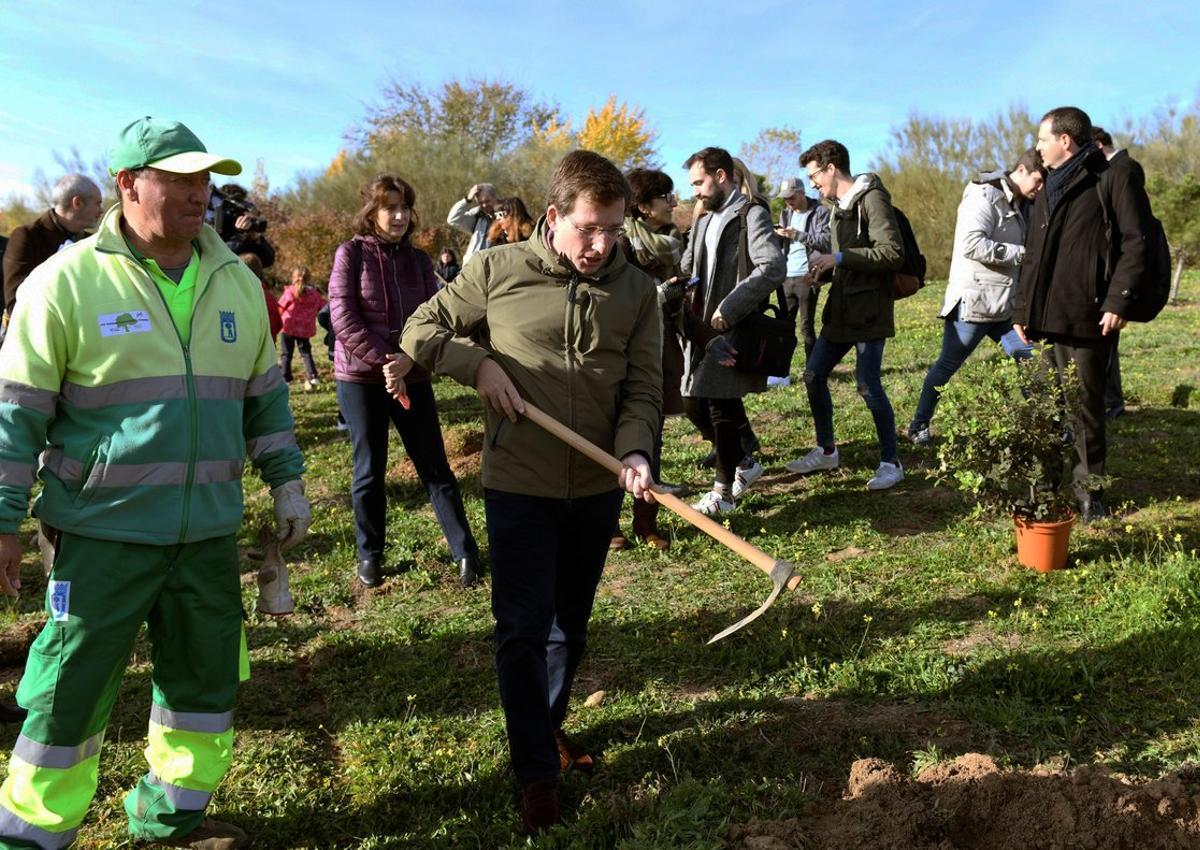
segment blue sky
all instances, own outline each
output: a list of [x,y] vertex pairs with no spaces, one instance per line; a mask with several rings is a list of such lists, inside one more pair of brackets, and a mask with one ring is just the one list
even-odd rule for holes
[[884,149],[889,130],[912,111],[978,118],[1020,101],[1036,112],[1065,103],[1080,105],[1099,123],[1115,125],[1124,117],[1144,115],[1172,99],[1188,101],[1200,95],[1200,2],[1009,2],[1004,4],[872,2],[825,4],[747,0],[679,4],[617,0],[587,3],[376,2],[325,4],[263,0],[139,3],[0,0],[0,196],[29,192],[36,168],[55,176],[54,154],[76,147],[87,161],[103,154],[123,125],[144,114],[182,119],[215,151],[241,159],[249,172],[261,157],[273,187],[286,186],[299,173],[321,169],[335,156],[346,128],[358,120],[389,78],[435,86],[449,77],[506,79],[578,119],[612,94],[641,106],[658,132],[661,157],[677,183],[685,176],[679,165],[690,152],[709,143],[735,149],[763,128],[787,124],[801,129],[806,143],[833,135],[849,145],[856,168]]

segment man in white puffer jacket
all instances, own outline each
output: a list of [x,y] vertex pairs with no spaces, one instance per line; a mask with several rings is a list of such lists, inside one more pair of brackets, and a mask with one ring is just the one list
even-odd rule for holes
[[1001,344],[1007,354],[1015,358],[1029,357],[1031,346],[1021,341],[1012,329],[1012,300],[1023,257],[1027,223],[1026,208],[1042,188],[1046,173],[1037,149],[1028,149],[1009,172],[984,172],[966,186],[958,210],[948,285],[940,315],[944,320],[942,352],[927,373],[917,407],[907,433],[914,444],[927,446],[932,440],[929,426],[942,389],[984,338],[988,337]]

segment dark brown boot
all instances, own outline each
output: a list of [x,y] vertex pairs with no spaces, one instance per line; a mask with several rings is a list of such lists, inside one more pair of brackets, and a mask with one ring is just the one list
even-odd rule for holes
[[657,527],[657,519],[659,512],[659,503],[648,503],[640,499],[634,501],[633,510],[633,530],[635,537],[659,551],[669,549],[670,541],[660,534]]
[[546,780],[527,784],[522,791],[520,807],[523,824],[527,832],[531,835],[537,834],[557,824],[560,819],[558,788],[556,780]]
[[595,770],[595,759],[588,753],[571,741],[561,729],[554,733],[556,744],[560,758],[560,767],[562,771],[575,770],[585,773],[590,774]]

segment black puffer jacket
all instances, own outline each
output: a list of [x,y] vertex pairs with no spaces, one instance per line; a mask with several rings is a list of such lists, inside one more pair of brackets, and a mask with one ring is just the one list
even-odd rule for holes
[[[1101,339],[1100,319],[1106,311],[1125,317],[1140,293],[1145,266],[1144,233],[1148,232],[1151,213],[1148,198],[1130,168],[1111,167],[1102,152],[1093,149],[1063,192],[1052,214],[1049,210],[1046,191],[1039,194],[1033,206],[1026,245],[1026,252],[1014,301],[1013,323],[1023,325],[1030,336],[1049,339]],[[1113,236],[1110,247],[1101,195],[1106,199],[1112,220]]]

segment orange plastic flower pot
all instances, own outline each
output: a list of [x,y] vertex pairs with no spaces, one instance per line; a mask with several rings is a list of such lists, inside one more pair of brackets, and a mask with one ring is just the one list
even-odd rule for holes
[[1076,518],[1073,514],[1064,520],[1053,522],[1030,521],[1019,517],[1014,517],[1017,543],[1017,555],[1019,563],[1040,572],[1047,572],[1064,568],[1067,562],[1070,534]]

